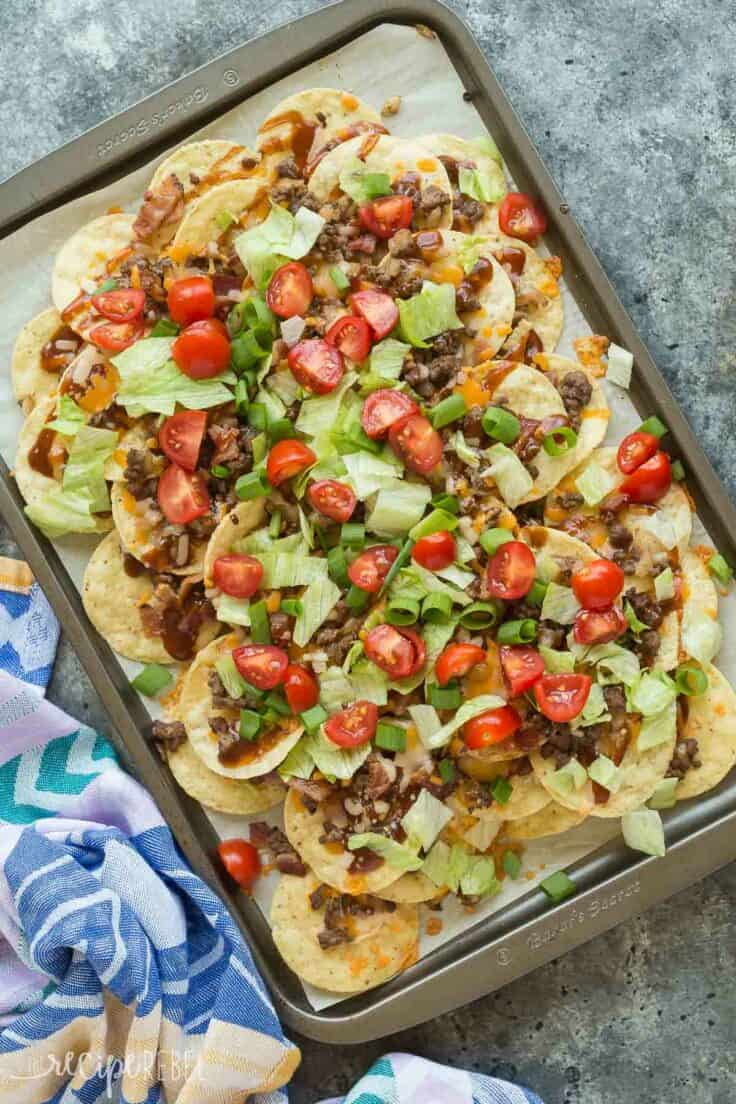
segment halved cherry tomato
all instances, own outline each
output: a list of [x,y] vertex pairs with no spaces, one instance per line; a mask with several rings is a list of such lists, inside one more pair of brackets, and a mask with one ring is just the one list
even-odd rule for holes
[[263,566],[260,561],[250,555],[238,553],[230,553],[218,557],[214,562],[213,569],[213,577],[214,585],[225,594],[238,598],[249,598],[258,590],[263,576]]
[[268,285],[266,293],[266,302],[271,311],[279,317],[285,319],[306,313],[313,296],[313,285],[311,275],[305,266],[299,262],[293,261],[282,266],[275,271]]
[[336,522],[347,522],[352,515],[357,503],[356,495],[348,485],[335,480],[326,479],[314,482],[308,487],[307,495],[311,504],[318,512]]
[[487,747],[502,742],[512,735],[521,726],[521,718],[512,706],[508,705],[479,714],[463,726],[463,738],[467,747],[473,750]]
[[196,470],[200,450],[207,423],[207,414],[203,411],[184,410],[166,418],[158,433],[158,444],[167,457],[173,462],[178,464],[187,471],[192,472]]
[[442,458],[443,446],[442,438],[426,417],[417,413],[396,423],[389,429],[389,442],[394,451],[401,457],[410,469],[420,474],[426,474],[433,470]]
[[504,234],[532,243],[547,230],[547,216],[541,207],[526,193],[511,192],[506,195],[499,208],[498,217],[500,228]]
[[136,322],[116,323],[104,323],[93,328],[89,334],[89,340],[99,348],[112,352],[119,352],[129,347],[142,337],[143,327],[140,321]]
[[617,453],[617,463],[621,472],[626,475],[630,474],[642,464],[651,458],[659,450],[659,439],[656,435],[643,432],[635,432],[624,437],[619,446]]
[[605,609],[611,605],[622,591],[624,583],[624,572],[615,562],[601,558],[587,563],[578,571],[573,574],[571,582],[573,591],[580,604],[587,610]]
[[354,293],[350,297],[350,302],[353,310],[367,321],[373,332],[374,340],[378,341],[389,334],[399,320],[399,314],[398,307],[390,295],[374,288],[368,288]]
[[168,466],[159,479],[157,490],[157,500],[164,515],[171,524],[185,525],[208,512],[210,508],[210,500],[204,480],[199,474],[193,474],[174,463]]
[[325,335],[325,340],[330,344],[338,348],[343,355],[357,362],[363,361],[368,355],[371,349],[372,339],[371,329],[365,319],[359,316],[348,315],[338,318],[330,327]]
[[357,587],[370,593],[376,593],[380,588],[393,562],[398,557],[398,549],[392,545],[375,545],[365,550],[348,566],[347,573],[352,583]]
[[447,646],[437,659],[435,666],[435,672],[439,686],[444,686],[452,679],[464,676],[475,666],[487,662],[487,652],[478,645],[467,643],[454,643]]
[[141,289],[129,288],[108,291],[93,295],[91,301],[96,310],[107,319],[113,322],[132,322],[142,315],[145,304],[145,292]]
[[527,594],[534,582],[536,567],[534,553],[527,545],[519,541],[508,541],[500,546],[489,562],[486,569],[487,587],[490,596],[506,600],[515,600]]
[[283,681],[289,662],[288,654],[282,649],[273,645],[250,644],[241,646],[233,650],[232,658],[241,676],[251,685],[260,690],[272,690]]
[[215,295],[211,279],[203,274],[176,280],[169,286],[167,294],[167,303],[171,319],[183,328],[195,322],[211,318],[215,309]]
[[385,239],[391,238],[398,230],[409,227],[411,223],[414,209],[412,200],[410,196],[398,194],[379,198],[368,204],[359,207],[359,218],[362,225],[370,232],[380,238]]
[[369,631],[364,640],[365,655],[382,670],[389,674],[392,679],[399,679],[409,677],[418,671],[426,660],[426,649],[422,638],[412,630],[397,627],[387,624],[380,624]]
[[293,439],[284,439],[276,443],[269,452],[266,464],[267,477],[272,486],[276,486],[294,476],[316,462],[317,458],[314,452],[306,445],[300,441]]
[[364,430],[371,439],[379,439],[384,438],[392,427],[400,423],[409,416],[420,413],[417,403],[403,392],[387,388],[381,388],[371,393],[365,400],[361,416],[361,423]]
[[506,682],[511,696],[516,697],[523,693],[532,686],[544,673],[544,661],[536,649],[522,645],[502,645],[500,649],[500,660]]
[[225,325],[215,318],[210,318],[192,323],[179,334],[172,347],[172,357],[182,372],[193,379],[205,379],[218,375],[227,368],[230,361],[230,342]]
[[659,450],[655,455],[635,469],[623,482],[617,490],[631,502],[645,504],[652,504],[664,496],[669,489],[672,481],[671,468],[669,457],[663,452]]
[[289,664],[284,675],[284,691],[289,707],[293,713],[301,713],[311,708],[317,704],[320,690],[318,681],[312,673],[304,666],[297,664]]
[[583,609],[576,615],[573,628],[574,639],[580,644],[603,644],[614,640],[620,636],[627,630],[628,624],[625,616],[619,608],[611,606],[607,609]]
[[340,383],[344,373],[344,364],[341,352],[334,346],[319,338],[312,338],[297,343],[288,352],[288,364],[293,375],[302,386],[316,394],[328,394]]
[[540,711],[549,719],[556,723],[564,723],[576,717],[582,710],[588,698],[592,681],[589,675],[569,673],[570,674],[545,675],[534,684],[534,695]]
[[438,571],[447,567],[454,562],[456,553],[456,545],[452,534],[445,529],[428,535],[417,540],[412,550],[412,558],[422,566],[431,571]]
[[332,742],[342,747],[357,747],[370,741],[375,733],[378,720],[378,708],[376,704],[365,700],[359,700],[346,708],[332,715],[324,724],[324,733]]
[[251,842],[241,839],[223,840],[218,846],[218,853],[228,873],[238,885],[247,890],[252,887],[261,870],[261,860],[257,849]]

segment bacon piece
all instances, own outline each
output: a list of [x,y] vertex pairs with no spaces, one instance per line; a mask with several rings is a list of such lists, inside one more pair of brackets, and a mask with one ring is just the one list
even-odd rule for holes
[[134,237],[139,240],[147,241],[165,225],[177,222],[181,219],[184,210],[183,187],[176,175],[171,174],[164,180],[158,192],[145,191],[144,199],[133,226]]

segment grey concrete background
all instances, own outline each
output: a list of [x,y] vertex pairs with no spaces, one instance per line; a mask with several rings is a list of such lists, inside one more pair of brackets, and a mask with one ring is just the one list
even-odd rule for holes
[[[736,28],[732,0],[617,0],[500,0],[451,3],[469,23],[731,493],[736,492],[736,429],[732,396],[736,366],[736,190],[735,82]],[[736,1098],[736,943],[732,915],[736,899],[736,866],[729,867],[696,887],[483,1001],[385,1042],[338,1050],[304,1041],[304,1062],[294,1082],[292,1100],[302,1104],[344,1091],[383,1049],[401,1049],[524,1082],[552,1104],[731,1104]],[[0,103],[1,174],[9,174],[73,136],[233,45],[320,6],[315,0],[234,3],[230,0],[153,5],[142,0],[4,0],[0,58],[4,94]],[[108,721],[71,648],[63,640],[49,696],[84,720],[106,730]],[[12,541],[1,531],[0,553],[13,554]]]

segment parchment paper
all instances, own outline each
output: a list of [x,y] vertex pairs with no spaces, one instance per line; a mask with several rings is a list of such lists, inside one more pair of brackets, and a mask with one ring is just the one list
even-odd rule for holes
[[[486,131],[474,107],[462,99],[463,87],[439,39],[427,39],[412,28],[386,24],[362,36],[349,45],[287,77],[237,107],[192,137],[227,137],[253,147],[258,126],[271,108],[289,93],[313,86],[341,87],[356,94],[379,108],[389,96],[401,95],[401,112],[387,121],[392,134],[414,138],[430,132],[448,132],[472,139]],[[0,316],[0,452],[12,467],[21,416],[11,392],[9,368],[13,344],[22,324],[50,304],[50,278],[54,255],[65,239],[86,222],[102,214],[113,204],[134,212],[159,159],[102,190],[72,202],[32,222],[0,243],[0,262],[8,290]],[[443,905],[441,933],[428,936],[425,922],[421,924],[421,954],[425,954],[521,896],[554,871],[572,865],[618,833],[618,822],[589,819],[580,827],[557,838],[532,842],[526,847],[523,874],[517,881],[505,880],[501,893],[469,914],[454,898]],[[612,412],[608,439],[617,440],[641,421],[626,392],[606,384]],[[56,542],[62,559],[78,587],[94,541],[85,537],[66,537]],[[717,664],[733,682],[736,671],[736,602],[732,596],[721,604],[726,639]],[[591,332],[563,280],[565,327],[557,353],[573,355],[572,340]],[[209,814],[221,838],[244,835],[246,818]],[[267,916],[278,876],[260,878],[255,899]],[[344,998],[304,986],[307,998],[315,1009],[325,1008]],[[141,666],[121,659],[122,666],[132,677]],[[271,823],[281,824],[280,810],[267,815]],[[698,539],[708,540],[702,527]]]

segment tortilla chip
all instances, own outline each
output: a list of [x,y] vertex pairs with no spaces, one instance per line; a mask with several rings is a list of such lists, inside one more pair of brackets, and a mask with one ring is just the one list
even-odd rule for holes
[[[449,158],[465,166],[477,168],[501,188],[507,187],[503,165],[497,159],[481,149],[478,141],[468,140],[446,133],[436,133],[422,136],[416,140],[436,156]],[[497,210],[498,204],[484,203],[487,220]]]
[[558,280],[555,274],[556,267],[551,264],[552,258],[543,257],[537,250],[520,239],[503,236],[498,228],[497,208],[493,208],[474,229],[474,234],[487,235],[495,251],[505,247],[523,250],[527,258],[520,276],[516,294],[525,305],[519,308],[522,319],[528,322],[541,341],[545,353],[553,353],[560,339],[564,322],[564,313]]
[[697,796],[715,787],[728,773],[736,763],[736,694],[725,676],[714,666],[708,665],[703,668],[708,676],[709,684],[704,694],[685,699],[687,715],[680,727],[678,740],[697,739],[701,766],[688,772],[678,785],[676,793],[678,801]]
[[[120,212],[101,216],[81,228],[70,237],[56,255],[52,278],[52,299],[55,307],[61,313],[82,291],[91,290],[91,286],[104,282],[118,268],[115,259],[130,246],[132,239],[132,229],[135,216]],[[72,318],[68,324],[77,330],[76,319]],[[81,317],[88,318],[86,312]]]
[[383,888],[377,896],[394,903],[407,905],[423,903],[437,898],[443,895],[445,891],[437,886],[420,871],[404,873],[393,883]]
[[[553,800],[565,808],[579,814],[584,817],[592,812],[595,802],[592,782],[586,779],[585,783],[578,789],[566,794],[560,792],[550,784],[551,777],[558,770],[554,756],[545,759],[537,749],[528,753],[535,774],[539,782],[548,792]],[[655,779],[652,789],[656,783]]]
[[552,800],[547,806],[528,817],[512,821],[504,825],[501,835],[504,840],[512,842],[537,839],[560,834],[574,828],[585,819],[585,814],[564,807]]
[[50,341],[63,325],[60,315],[54,307],[50,307],[36,316],[24,325],[15,342],[11,364],[11,376],[14,395],[27,414],[42,399],[55,392],[59,382],[59,374],[47,371],[41,366],[41,353],[44,346]]
[[246,536],[260,525],[264,517],[265,507],[263,497],[240,502],[225,515],[214,530],[208,542],[204,562],[205,587],[210,588],[214,586],[213,573],[214,563],[217,558],[230,552],[234,542]]
[[[506,803],[495,802],[487,808],[474,808],[471,815],[481,821],[498,818],[507,821],[521,819],[532,815],[548,805],[551,798],[532,771],[525,775],[514,774],[509,780],[512,787],[512,794]],[[462,789],[459,788],[450,800],[450,806],[464,807]],[[495,777],[505,777],[506,772],[500,769]]]
[[193,750],[190,743],[186,742],[173,752],[167,752],[167,761],[177,783],[187,794],[205,806],[218,812],[235,815],[248,815],[263,812],[281,803],[285,793],[285,787],[279,782],[226,778],[210,770]]
[[183,260],[190,255],[204,254],[210,242],[218,240],[224,232],[218,221],[224,214],[232,216],[233,221],[231,233],[247,226],[249,212],[257,211],[256,221],[261,221],[268,212],[268,205],[262,210],[267,191],[264,180],[259,178],[224,182],[212,187],[190,203],[176,231],[170,250],[177,260]]
[[[149,190],[156,192],[170,175],[174,175],[182,185],[185,204],[207,190],[228,180],[248,177],[259,171],[259,156],[245,146],[221,139],[209,139],[188,143],[179,147],[165,157],[158,166],[149,184]],[[244,167],[243,160],[254,160],[254,168]]]
[[309,898],[321,882],[311,873],[304,877],[282,876],[274,896],[270,916],[274,941],[287,964],[303,981],[327,991],[345,993],[361,992],[383,983],[415,961],[418,953],[418,908],[414,905],[400,905],[393,911],[349,918],[353,941],[324,950],[319,945],[318,934],[324,927],[324,908],[313,910]]
[[[351,137],[350,127],[362,126],[369,130],[370,125],[386,130],[381,117],[373,107],[352,94],[343,90],[327,88],[310,88],[290,95],[273,107],[259,128],[256,145],[266,164],[272,168],[291,153],[298,152],[301,160],[311,153],[313,157],[327,144],[336,139]],[[310,139],[309,128],[313,131],[310,142],[311,149],[301,150],[304,134]]]
[[636,734],[629,742],[619,767],[623,774],[623,781],[621,786],[616,792],[611,794],[607,802],[594,804],[590,812],[593,817],[610,818],[619,817],[625,813],[640,808],[651,796],[660,780],[665,776],[675,748],[675,738],[645,750],[638,750]]
[[[133,498],[123,481],[114,481],[110,489],[112,516],[123,550],[145,564],[154,562],[157,549],[156,532],[166,524],[165,519],[158,517],[154,523],[147,515],[148,506]],[[199,574],[203,572],[207,541],[190,539],[189,561],[181,567],[167,568],[172,574],[182,575]]]

